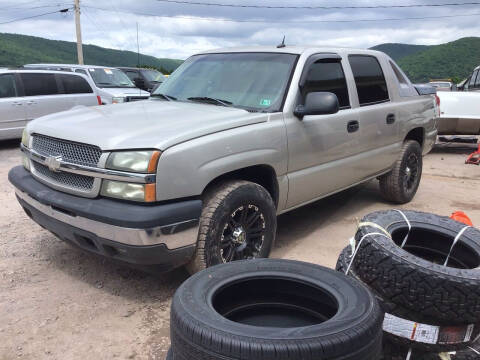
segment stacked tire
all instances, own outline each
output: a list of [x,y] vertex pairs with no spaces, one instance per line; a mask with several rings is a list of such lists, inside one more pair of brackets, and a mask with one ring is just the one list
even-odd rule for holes
[[258,259],[228,263],[208,268],[196,274],[184,282],[174,295],[171,310],[171,347],[167,360],[285,360],[289,359],[316,360],[377,360],[381,358],[382,346],[382,324],[384,315],[375,297],[359,282],[338,272],[312,264],[285,260]]
[[451,359],[471,359],[480,359],[480,354],[475,353],[478,346],[475,342],[480,335],[480,264],[480,231],[448,218],[421,212],[392,210],[371,213],[362,219],[352,245],[345,248],[339,256],[336,269],[360,281],[367,286],[379,301],[386,314],[384,325],[385,360],[407,358],[409,351],[412,359],[434,358],[440,353],[450,353]]

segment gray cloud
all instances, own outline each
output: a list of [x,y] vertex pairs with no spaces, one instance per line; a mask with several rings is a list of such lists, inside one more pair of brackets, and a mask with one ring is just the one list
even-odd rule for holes
[[[276,45],[285,34],[288,44],[306,44],[357,47],[365,48],[386,42],[400,42],[416,44],[437,44],[468,36],[477,36],[480,32],[478,16],[447,18],[442,19],[343,23],[315,23],[311,21],[394,18],[456,15],[480,12],[479,6],[468,6],[441,8],[322,10],[243,9],[172,4],[149,0],[134,1],[124,0],[82,0],[82,26],[84,43],[127,50],[136,50],[136,21],[140,28],[140,46],[143,53],[159,57],[185,58],[194,53],[212,48],[247,45]],[[73,13],[55,14],[0,26],[0,32],[11,32],[69,41],[75,41]],[[47,12],[63,7],[69,7],[71,3],[60,0],[14,1],[4,0],[0,6],[0,22]],[[295,1],[277,0],[212,0],[208,2],[278,5],[298,5],[353,6],[387,4],[400,4],[391,0],[347,0],[327,1],[299,0]],[[443,2],[439,0],[401,1],[401,4],[428,4]],[[238,22],[203,20],[199,19],[204,17],[238,21],[253,20],[264,22]],[[133,12],[166,16],[156,17],[132,14]],[[109,9],[104,11],[97,8]]]

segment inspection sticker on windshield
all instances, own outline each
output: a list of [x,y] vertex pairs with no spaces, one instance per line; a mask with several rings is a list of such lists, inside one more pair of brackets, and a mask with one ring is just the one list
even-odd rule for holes
[[260,104],[260,106],[270,106],[271,104],[271,100],[269,99],[261,99]]
[[112,70],[108,69],[104,69],[105,73],[110,74],[112,74]]

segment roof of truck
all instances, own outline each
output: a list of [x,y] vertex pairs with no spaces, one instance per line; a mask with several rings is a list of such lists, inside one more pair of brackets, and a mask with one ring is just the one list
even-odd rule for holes
[[222,48],[201,52],[202,54],[211,53],[220,53],[243,52],[256,52],[279,53],[295,54],[312,53],[335,53],[339,54],[352,53],[352,52],[362,54],[381,55],[379,54],[385,55],[385,53],[379,51],[362,49],[350,48],[335,47],[321,46],[292,46],[286,45],[285,47],[279,48],[276,46],[263,46],[241,47]]

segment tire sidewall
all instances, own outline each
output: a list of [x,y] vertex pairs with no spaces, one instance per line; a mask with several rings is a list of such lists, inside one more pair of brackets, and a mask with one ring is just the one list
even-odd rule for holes
[[[265,260],[254,260],[238,261],[213,267],[196,274],[186,281],[178,290],[174,297],[172,305],[172,314],[188,314],[190,321],[199,326],[221,332],[230,337],[235,336],[240,340],[251,341],[252,336],[260,341],[295,342],[318,337],[334,337],[343,336],[345,332],[357,327],[359,331],[366,322],[374,321],[381,327],[383,316],[377,301],[363,285],[356,281],[332,270],[310,264],[295,261],[263,259]],[[339,306],[337,314],[326,322],[316,325],[298,328],[277,328],[255,327],[234,322],[223,317],[215,310],[212,304],[212,299],[216,292],[228,283],[261,277],[268,277],[281,278],[308,283],[326,290],[335,298]],[[370,341],[373,334],[369,334]]]
[[[401,175],[398,180],[404,196],[407,199],[412,199],[416,193],[419,187],[422,175],[423,167],[423,163],[422,150],[420,144],[416,141],[409,141],[405,143],[406,148],[401,159]],[[417,167],[418,174],[415,180],[414,186],[410,189],[406,189],[405,183],[405,179],[404,175],[406,171],[408,158],[409,158],[411,154],[415,154],[417,158],[418,162],[418,169]]]
[[223,263],[220,250],[220,241],[226,222],[234,210],[242,206],[254,205],[259,208],[264,217],[265,221],[266,232],[258,258],[264,258],[268,257],[275,240],[277,222],[275,205],[267,191],[259,185],[245,182],[228,194],[224,200],[218,206],[210,222],[206,239],[206,248],[205,254],[206,266],[209,267]]

